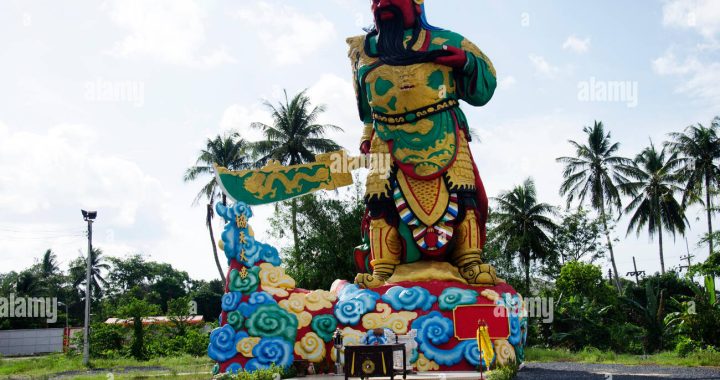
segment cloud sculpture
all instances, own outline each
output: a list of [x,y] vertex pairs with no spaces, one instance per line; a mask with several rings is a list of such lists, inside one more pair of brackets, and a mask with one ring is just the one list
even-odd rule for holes
[[293,349],[291,343],[281,338],[267,338],[262,340],[253,348],[252,353],[254,358],[248,361],[245,369],[250,372],[259,369],[264,369],[269,368],[273,364],[277,366],[286,367],[292,365],[293,359]]
[[260,278],[261,288],[274,296],[281,297],[288,297],[289,293],[287,290],[291,290],[295,288],[295,281],[293,278],[286,274],[283,268],[278,266],[274,266],[268,263],[262,263],[259,267],[261,268],[260,273]]
[[[523,313],[522,298],[517,294],[503,293],[496,302],[496,305],[501,305],[506,307],[509,312],[508,318],[510,323],[510,335],[507,340],[512,345],[516,346],[524,339],[521,319]],[[527,331],[527,327],[525,327],[525,331]]]
[[326,352],[325,344],[321,338],[315,332],[309,332],[299,341],[294,344],[295,353],[304,359],[316,363],[322,362]]
[[221,301],[221,306],[223,311],[228,312],[235,311],[240,304],[242,297],[242,293],[233,291],[226,293],[222,296]]
[[248,295],[256,291],[260,282],[258,273],[260,272],[260,267],[253,267],[244,272],[244,276],[238,269],[233,269],[230,273],[228,285],[229,289],[234,292],[240,292],[243,294]]
[[232,311],[227,313],[227,324],[233,327],[236,331],[241,330],[244,324],[244,318],[240,311]]
[[380,297],[379,293],[366,289],[360,289],[355,283],[342,288],[338,295],[338,302],[336,303],[334,311],[337,318],[342,324],[351,325],[357,325],[360,321],[361,317],[368,312],[374,310],[376,302]]
[[242,314],[246,318],[254,313],[258,306],[269,304],[277,304],[277,303],[272,296],[265,292],[260,291],[251,294],[249,299],[247,303],[241,303],[238,309]]
[[323,290],[314,290],[305,295],[305,304],[306,308],[310,311],[317,311],[323,309],[328,309],[333,307],[333,302],[336,301],[337,297],[334,293],[329,291]]
[[253,336],[266,338],[279,337],[291,342],[294,341],[297,333],[298,321],[295,315],[283,309],[275,304],[266,304],[258,307],[255,312],[246,320],[245,325],[249,334]]
[[[239,260],[242,249],[242,243],[239,238],[241,231],[246,235],[250,235],[247,226],[247,220],[252,216],[252,212],[251,208],[242,202],[239,202],[231,206],[225,206],[220,203],[216,204],[215,210],[226,222],[224,229],[221,235],[221,246],[229,263],[231,259]],[[244,228],[239,226],[244,224]]]
[[235,259],[241,264],[248,267],[253,267],[259,262],[266,262],[278,267],[282,263],[277,249],[267,244],[256,241],[247,223],[252,216],[252,212],[249,206],[240,202],[232,206],[223,206],[221,203],[216,205],[216,212],[223,217],[226,222],[224,229],[221,235],[221,245],[228,261]]
[[410,321],[416,319],[418,314],[416,312],[402,311],[393,311],[389,305],[384,303],[378,303],[376,307],[377,313],[368,313],[362,317],[362,323],[363,327],[369,330],[376,328],[382,328],[386,327],[391,329],[395,334],[406,334],[410,325]]
[[407,310],[411,311],[420,309],[424,311],[430,310],[438,297],[432,296],[428,290],[418,286],[415,286],[411,288],[405,288],[401,286],[394,286],[387,291],[382,297],[383,301],[388,303],[396,310]]
[[[428,314],[417,319],[412,324],[412,328],[418,331],[416,340],[419,344],[419,349],[426,358],[435,362],[440,365],[450,366],[456,364],[465,359],[475,366],[479,363],[479,353],[476,349],[478,344],[473,340],[466,340],[461,342],[451,349],[441,349],[436,346],[446,343],[454,336],[454,329],[452,320],[443,317],[441,313],[437,311],[433,311]],[[468,346],[474,346],[474,349]]]
[[232,363],[227,367],[225,372],[228,373],[236,374],[241,371],[242,371],[242,367],[240,363]]
[[210,358],[219,362],[224,362],[234,357],[237,353],[236,345],[239,340],[247,336],[245,332],[236,333],[232,326],[226,325],[212,331],[208,348],[208,354]]
[[237,345],[237,351],[242,355],[249,358],[253,356],[252,352],[255,346],[260,342],[262,338],[256,337],[247,337],[240,340]]
[[331,342],[333,338],[333,335],[337,327],[337,320],[333,315],[329,314],[324,314],[313,317],[311,324],[311,329],[325,342]]
[[474,290],[451,287],[443,290],[443,291],[439,297],[439,304],[440,310],[453,310],[459,305],[467,305],[476,304],[478,293]]

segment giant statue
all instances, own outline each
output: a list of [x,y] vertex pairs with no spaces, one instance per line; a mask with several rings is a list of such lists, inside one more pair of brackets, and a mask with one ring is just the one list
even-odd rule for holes
[[[321,190],[331,190],[352,184],[351,166],[336,163],[349,159],[346,151],[319,154],[314,162],[298,165],[283,165],[274,161],[261,168],[235,171],[216,166],[217,181],[234,204],[215,206],[226,223],[218,243],[227,258],[228,271],[218,328],[211,333],[208,354],[216,363],[215,374],[312,364],[321,373],[342,369],[344,346],[380,341],[378,330],[405,343],[407,362],[418,371],[463,371],[495,368],[523,362],[527,331],[527,313],[522,296],[496,276],[494,267],[482,261],[489,202],[468,144],[471,138],[468,121],[460,107],[461,101],[471,106],[483,106],[492,98],[496,85],[495,71],[489,59],[462,35],[427,24],[422,0],[370,0],[375,24],[366,34],[347,39],[359,116],[364,124],[360,151],[370,162],[365,194],[366,212],[360,224],[364,242],[354,252],[358,273],[354,279],[339,279],[327,290],[297,289],[295,280],[285,273],[277,248],[257,241],[249,222],[253,214],[251,206],[269,204]],[[363,378],[377,373],[392,378],[397,372],[355,356],[358,349],[346,350],[345,375]]]
[[369,222],[365,224],[369,240],[371,274],[361,273],[356,278],[356,283],[369,288],[380,286],[390,277],[398,264],[412,260],[448,260],[458,268],[462,277],[472,284],[495,285],[498,281],[493,267],[482,262],[482,249],[485,242],[488,201],[482,182],[468,145],[471,138],[467,119],[460,108],[460,100],[473,106],[482,106],[490,100],[496,87],[495,71],[490,60],[471,42],[455,32],[430,26],[425,19],[423,0],[372,0],[375,27],[366,34],[348,39],[359,116],[364,124],[360,151],[374,155],[389,155],[392,163],[389,174],[373,169],[368,176],[365,195]]

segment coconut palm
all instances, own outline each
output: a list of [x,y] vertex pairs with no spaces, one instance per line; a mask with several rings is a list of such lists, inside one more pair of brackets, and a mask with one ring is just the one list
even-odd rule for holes
[[[102,274],[103,270],[107,271],[111,267],[106,262],[103,252],[100,248],[93,248],[91,252],[91,294],[94,294],[93,298],[98,299],[101,293],[102,287],[108,285]],[[85,295],[86,283],[87,258],[82,252],[80,256],[71,262],[70,267],[70,274],[74,287],[81,290],[79,291]]]
[[59,270],[57,263],[57,258],[55,254],[51,249],[47,249],[43,256],[40,267],[42,275],[46,278],[58,274]]
[[673,172],[678,162],[675,154],[667,155],[665,149],[658,151],[652,143],[646,148],[634,159],[634,165],[626,169],[629,181],[618,186],[622,192],[632,197],[632,199],[625,209],[626,214],[633,213],[628,225],[627,234],[629,234],[634,228],[638,236],[645,225],[651,238],[657,233],[658,238],[661,273],[665,273],[663,249],[663,230],[670,232],[674,236],[676,232],[684,234],[687,223],[683,208],[678,200],[674,197],[675,192],[682,192],[678,179]]
[[207,199],[205,222],[209,232],[214,259],[221,279],[225,282],[225,275],[220,263],[212,225],[212,221],[214,217],[214,202],[219,199],[223,205],[227,204],[226,194],[221,190],[214,172],[214,164],[233,170],[239,170],[251,167],[252,161],[249,155],[248,144],[237,132],[231,131],[222,135],[218,135],[212,139],[208,138],[205,144],[205,148],[201,150],[195,165],[187,169],[184,176],[184,182],[194,181],[200,177],[209,175],[210,179],[201,189],[192,204],[197,204],[203,197]]
[[587,144],[581,144],[569,139],[569,143],[576,149],[575,157],[560,157],[556,160],[565,165],[563,174],[564,180],[560,188],[560,194],[566,196],[568,209],[576,198],[581,206],[589,196],[591,207],[599,213],[602,221],[614,274],[614,280],[619,293],[621,290],[608,223],[609,214],[615,209],[619,214],[622,208],[620,194],[617,185],[627,181],[622,172],[624,167],[632,165],[632,160],[615,155],[619,148],[619,143],[611,143],[611,133],[605,133],[603,123],[596,121],[592,127],[586,126],[583,130],[587,135]]
[[[284,165],[294,165],[315,161],[315,154],[336,151],[342,148],[337,143],[324,137],[325,133],[329,131],[343,131],[340,127],[328,124],[318,124],[318,117],[327,109],[322,105],[313,107],[305,91],[300,92],[290,100],[285,90],[285,101],[274,105],[269,102],[264,103],[270,112],[272,119],[272,125],[256,122],[250,125],[262,131],[264,139],[250,144],[254,152],[258,156],[257,165],[261,166],[272,160],[277,161]],[[291,226],[294,244],[294,254],[298,256],[297,203],[295,199],[291,199]]]
[[671,141],[665,143],[671,152],[678,154],[678,176],[685,179],[685,183],[682,201],[683,206],[698,201],[704,189],[705,194],[704,204],[707,214],[708,236],[708,247],[711,255],[713,251],[712,224],[712,200],[711,195],[716,187],[720,170],[716,161],[720,158],[720,140],[717,135],[720,127],[720,117],[715,117],[711,123],[710,127],[706,127],[699,123],[695,126],[688,126],[683,133],[674,132],[669,134]]
[[525,294],[530,294],[530,277],[529,273],[531,262],[538,259],[545,260],[552,252],[552,241],[550,236],[557,227],[549,216],[556,215],[556,208],[546,203],[538,203],[535,185],[532,179],[528,178],[522,185],[516,187],[512,190],[501,193],[499,197],[493,199],[498,204],[494,215],[498,223],[494,231],[500,242],[508,252],[517,252],[525,270]]

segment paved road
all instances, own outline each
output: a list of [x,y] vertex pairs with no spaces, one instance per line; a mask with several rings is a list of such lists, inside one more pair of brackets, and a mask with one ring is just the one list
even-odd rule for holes
[[639,380],[666,379],[720,379],[720,368],[706,367],[680,367],[652,366],[646,365],[638,366],[572,363],[556,363],[526,363],[524,367],[519,373],[515,380],[545,379],[572,380],[577,379],[581,380],[590,379],[626,380],[630,379]]

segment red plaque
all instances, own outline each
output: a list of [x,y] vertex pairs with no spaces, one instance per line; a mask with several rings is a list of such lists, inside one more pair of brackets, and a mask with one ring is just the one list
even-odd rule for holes
[[479,319],[485,321],[488,327],[488,332],[491,339],[507,339],[510,334],[509,311],[506,307],[493,304],[477,304],[475,305],[461,305],[456,307],[453,311],[453,320],[455,333],[455,337],[460,340],[476,339]]

